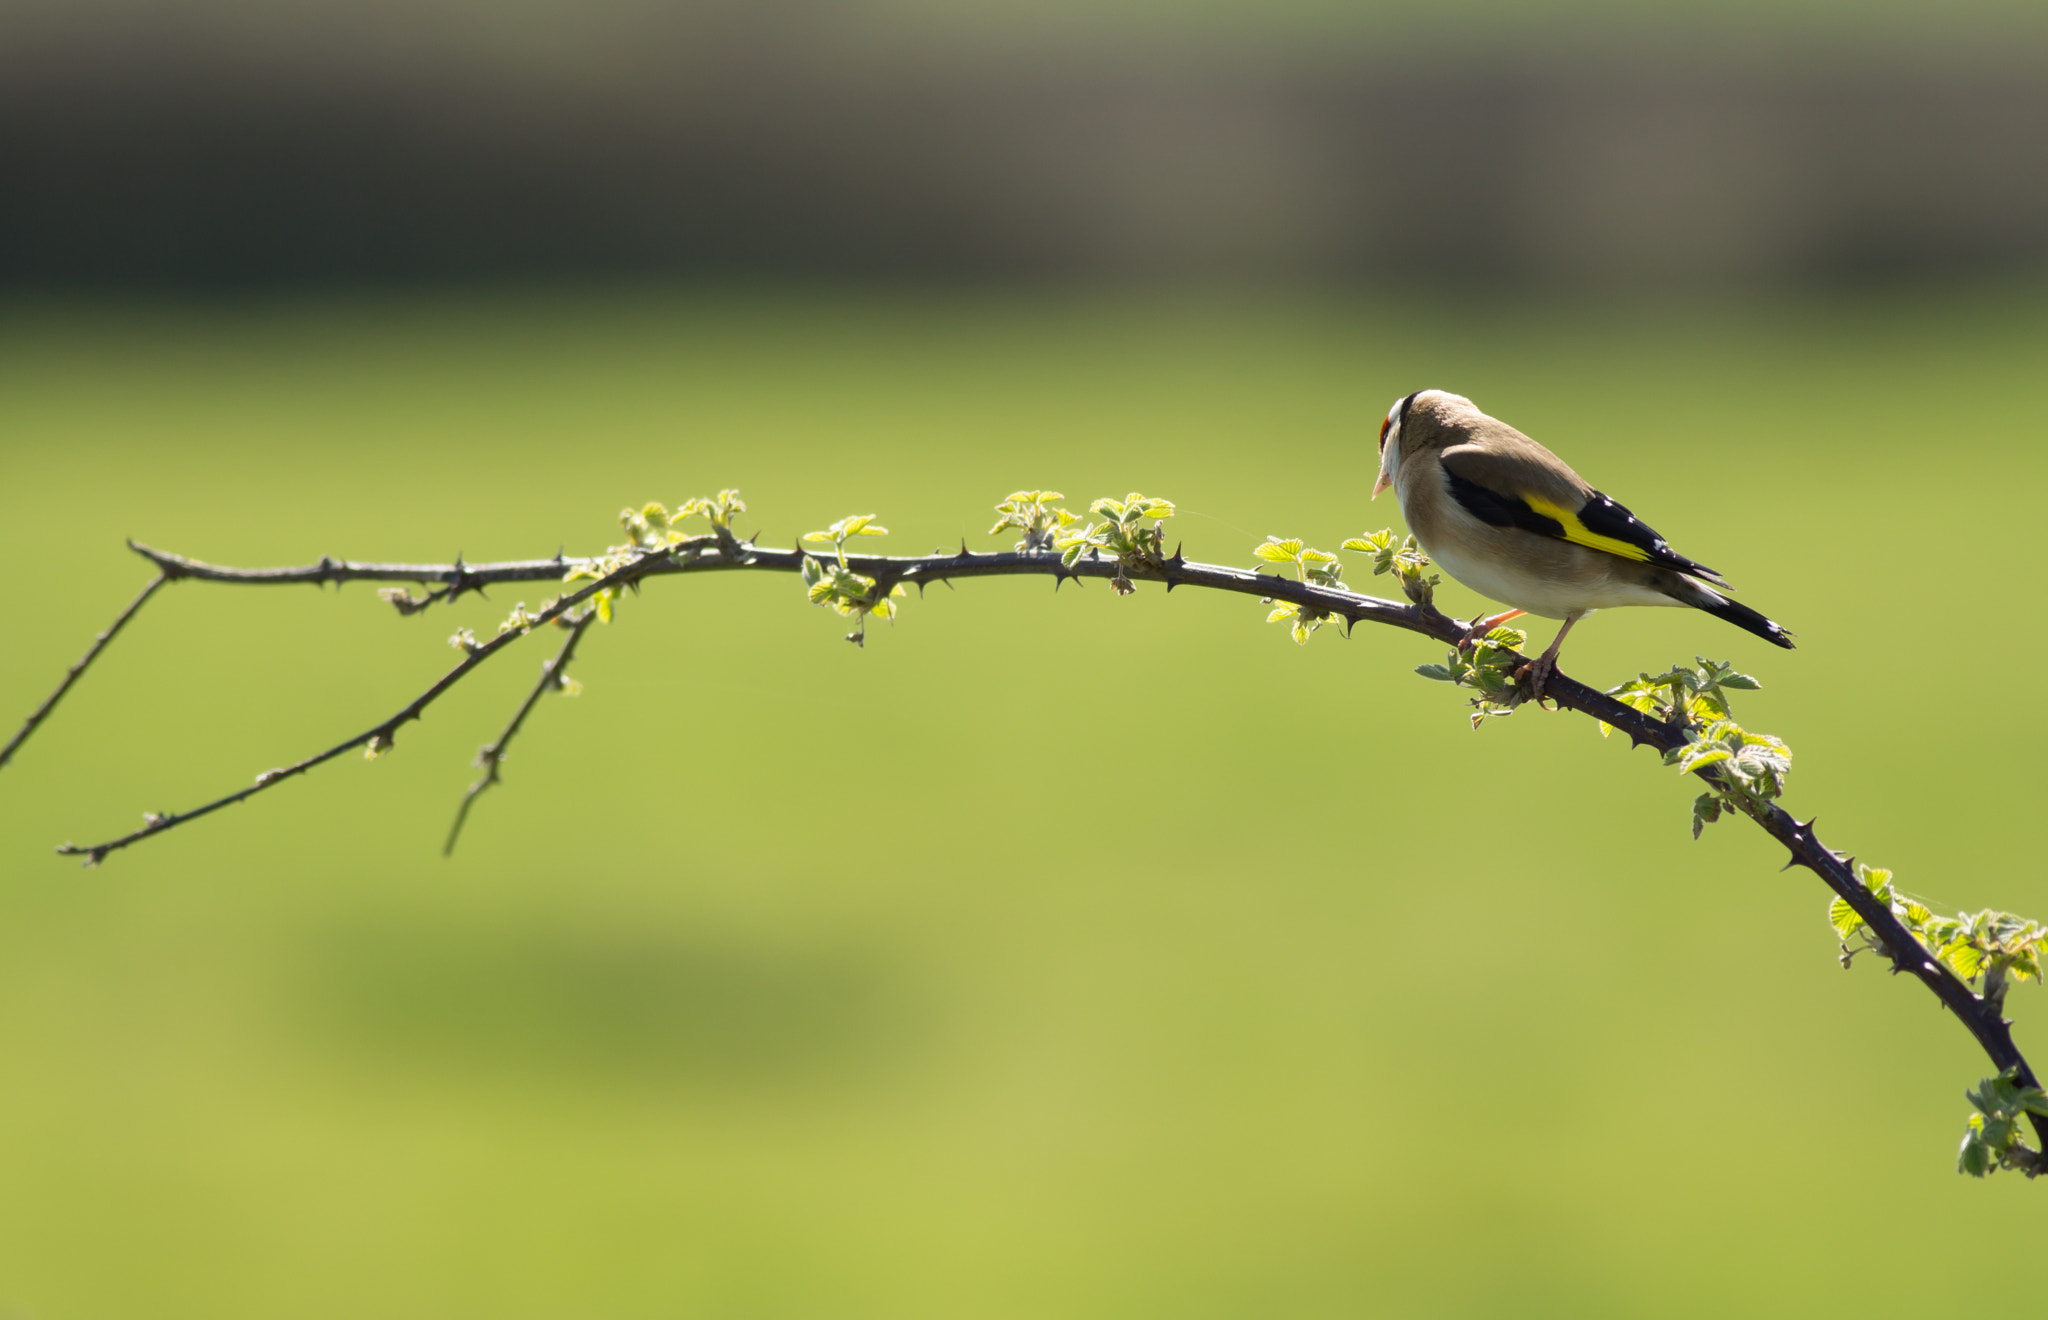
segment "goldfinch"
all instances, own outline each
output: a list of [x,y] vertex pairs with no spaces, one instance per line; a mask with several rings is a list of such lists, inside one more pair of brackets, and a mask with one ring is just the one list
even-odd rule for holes
[[1523,613],[1564,621],[1554,641],[1532,667],[1531,692],[1540,699],[1565,637],[1577,621],[1597,609],[1628,605],[1695,607],[1789,650],[1792,634],[1760,613],[1723,595],[1733,589],[1713,570],[1672,550],[1664,539],[1627,509],[1594,488],[1547,448],[1480,410],[1463,396],[1425,389],[1396,401],[1380,428],[1381,467],[1372,498],[1392,485],[1408,525],[1425,553],[1460,583],[1511,608],[1504,613],[1474,620],[1465,641]]

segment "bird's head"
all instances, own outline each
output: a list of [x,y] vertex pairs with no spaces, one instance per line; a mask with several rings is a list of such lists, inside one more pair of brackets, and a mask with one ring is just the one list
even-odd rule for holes
[[1372,491],[1373,498],[1394,484],[1404,462],[1432,447],[1442,447],[1447,441],[1444,423],[1459,409],[1473,410],[1470,400],[1434,389],[1418,391],[1397,400],[1389,410],[1380,429],[1380,473]]

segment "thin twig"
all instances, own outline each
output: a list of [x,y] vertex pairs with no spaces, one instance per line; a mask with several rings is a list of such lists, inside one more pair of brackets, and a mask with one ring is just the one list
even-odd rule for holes
[[476,763],[485,771],[468,789],[462,799],[443,848],[444,857],[451,855],[474,802],[483,792],[500,782],[500,767],[508,744],[518,732],[544,692],[565,687],[566,668],[581,638],[596,617],[595,611],[588,611],[567,624],[568,635],[557,655],[543,664],[541,677],[497,739],[479,750]]
[[[254,796],[356,748],[367,746],[374,755],[390,748],[399,726],[421,717],[423,710],[476,668],[522,636],[523,630],[511,629],[478,646],[425,691],[387,719],[341,743],[291,765],[264,771],[251,786],[183,812],[145,814],[143,828],[93,846],[66,843],[55,849],[60,855],[83,856],[86,866],[97,866],[108,854]],[[629,584],[647,573],[651,566],[669,560],[666,551],[652,551],[567,595],[533,617],[532,626],[548,623],[603,589]]]
[[[1054,554],[1039,552],[974,553],[962,550],[912,558],[846,554],[849,569],[875,579],[878,599],[896,585],[981,577],[1033,575],[1054,577],[1056,587],[1069,578],[1161,582],[1169,590],[1186,585],[1293,602],[1313,614],[1344,619],[1348,630],[1358,622],[1381,623],[1456,645],[1465,627],[1429,605],[1404,604],[1253,571],[1186,561],[1182,555],[1134,565],[1090,556],[1066,567]],[[2022,1086],[2040,1083],[2012,1039],[1998,1002],[1976,994],[1947,967],[1935,960],[1881,901],[1858,880],[1850,863],[1822,845],[1812,827],[1774,805],[1744,813],[1789,850],[1792,865],[1806,866],[1863,918],[1893,960],[1894,971],[1911,973],[1961,1021],[2000,1070],[2013,1069]],[[445,583],[447,598],[496,582],[556,580],[577,561],[557,558],[479,565],[354,563],[329,559],[304,567],[248,570],[211,565],[129,542],[167,575],[249,586],[370,580]],[[764,548],[707,535],[645,556],[563,600],[541,617],[545,622],[604,587],[662,576],[724,570],[801,571],[807,552]],[[59,852],[86,856],[90,865],[119,848],[252,795],[273,783],[390,733],[516,635],[506,633],[480,648],[396,716],[332,750],[259,778],[257,785],[184,814],[151,818],[143,830],[90,848],[66,844]],[[1546,683],[1545,697],[1624,731],[1633,743],[1668,751],[1687,740],[1683,726],[1658,720],[1556,671]],[[2030,1114],[2036,1133],[2048,1147],[2048,1120]],[[1697,773],[1710,784],[1722,784],[1711,766]]]
[[161,587],[180,575],[168,567],[160,565],[159,572],[96,639],[82,657],[72,665],[54,691],[29,715],[20,729],[0,751],[0,766],[4,766],[52,712],[62,699],[111,641]]

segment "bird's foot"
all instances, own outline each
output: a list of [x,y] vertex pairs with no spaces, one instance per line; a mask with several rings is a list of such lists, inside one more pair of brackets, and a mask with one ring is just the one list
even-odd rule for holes
[[1515,676],[1528,684],[1529,698],[1540,706],[1544,698],[1546,686],[1555,670],[1555,656],[1546,653],[1518,669]]

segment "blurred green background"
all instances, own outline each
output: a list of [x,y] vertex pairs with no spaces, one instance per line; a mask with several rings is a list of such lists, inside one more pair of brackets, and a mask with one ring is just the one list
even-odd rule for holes
[[[1795,1315],[1880,1290],[1886,1315],[1952,1300],[1946,1262],[2025,1259],[2039,1236],[2038,1188],[1957,1178],[1949,1158],[1984,1060],[1917,986],[1835,963],[1822,889],[1748,828],[1686,838],[1687,786],[1577,717],[1525,712],[1472,734],[1455,695],[1411,675],[1435,648],[1383,629],[1295,648],[1250,599],[992,581],[932,592],[857,652],[787,577],[734,575],[657,582],[586,642],[580,698],[545,701],[452,862],[436,853],[475,752],[533,679],[545,638],[479,672],[375,764],[356,758],[82,872],[47,850],[128,829],[141,809],[187,806],[371,723],[448,666],[454,625],[490,626],[520,593],[400,620],[368,590],[173,588],[149,609],[0,780],[1,1299],[19,1315]],[[1616,611],[1575,636],[1568,669],[1603,684],[1696,652],[1736,658],[1767,684],[1740,712],[1796,748],[1793,806],[1943,904],[2048,911],[2030,835],[2039,715],[2014,684],[2042,626],[2029,608],[2048,338],[2038,292],[1673,305],[1503,305],[1482,322],[1444,325],[1413,301],[1264,296],[750,295],[668,292],[327,298],[210,307],[26,305],[2,321],[0,548],[18,572],[0,709],[25,712],[146,574],[123,534],[224,563],[511,557],[607,545],[618,505],[739,486],[770,544],[851,512],[879,512],[897,550],[986,543],[987,506],[1018,485],[1171,496],[1190,556],[1241,565],[1268,531],[1330,544],[1398,517],[1368,503],[1371,422],[1393,396],[1427,382],[1456,388],[1546,440],[1801,634],[1789,655],[1691,612]],[[2038,988],[2014,993],[2021,1044],[2048,1050]]]
[[[930,592],[857,652],[789,577],[726,575],[654,583],[584,644],[581,697],[542,703],[451,862],[437,854],[475,755],[535,679],[545,637],[484,668],[373,764],[354,757],[84,871],[50,853],[217,795],[384,717],[452,664],[451,631],[490,628],[532,587],[401,620],[368,589],[167,589],[0,780],[0,1316],[1785,1316],[1953,1308],[1961,1275],[2038,1256],[2042,1188],[1951,1171],[1982,1056],[1919,987],[1836,961],[1823,888],[1749,828],[1688,840],[1688,785],[1575,717],[1525,711],[1473,734],[1459,695],[1412,675],[1437,649],[1384,629],[1293,646],[1252,599],[989,580]],[[28,711],[148,574],[123,536],[234,565],[598,552],[622,507],[740,488],[765,544],[872,511],[901,553],[988,539],[989,506],[1017,487],[1171,497],[1189,556],[1244,566],[1267,533],[1328,545],[1399,520],[1370,490],[1376,421],[1405,392],[1448,387],[1537,436],[1800,634],[1792,654],[1692,612],[1616,611],[1575,633],[1566,669],[1603,685],[1700,654],[1733,659],[1766,683],[1738,713],[1797,749],[1790,805],[1939,907],[2048,914],[2048,880],[2031,862],[2042,720],[2027,685],[2048,436],[2048,8],[2014,0],[1671,4],[818,0],[24,0],[0,41],[0,550],[14,566],[0,721]],[[2048,1063],[2048,995],[2017,989],[2019,1041]]]

